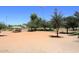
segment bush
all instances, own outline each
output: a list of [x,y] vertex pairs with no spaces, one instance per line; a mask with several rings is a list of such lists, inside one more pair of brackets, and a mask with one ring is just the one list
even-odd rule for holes
[[21,32],[23,30],[18,28],[13,30],[14,33],[19,32]]

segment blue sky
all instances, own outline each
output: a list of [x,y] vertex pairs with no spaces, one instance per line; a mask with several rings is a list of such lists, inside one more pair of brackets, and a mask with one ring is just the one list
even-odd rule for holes
[[30,18],[30,16],[32,13],[36,13],[37,15],[41,17],[45,20],[50,20],[51,18],[51,14],[52,16],[55,8],[56,8],[65,16],[74,15],[72,14],[76,11],[79,11],[79,7],[77,6],[0,6],[0,22],[3,22],[7,24],[12,24],[13,25],[17,24],[21,24],[29,22]]

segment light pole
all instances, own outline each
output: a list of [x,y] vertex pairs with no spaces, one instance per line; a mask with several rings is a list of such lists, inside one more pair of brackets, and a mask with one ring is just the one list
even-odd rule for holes
[[[5,22],[6,26],[8,26],[7,21],[7,17],[6,15]],[[6,28],[7,30],[7,27]]]
[[7,26],[7,17],[7,15],[5,20],[6,22],[5,22]]

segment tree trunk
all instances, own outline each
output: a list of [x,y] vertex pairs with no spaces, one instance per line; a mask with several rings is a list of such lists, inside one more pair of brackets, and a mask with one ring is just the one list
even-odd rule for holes
[[72,28],[73,30],[74,32],[74,27]]
[[32,27],[31,30],[32,32]]
[[1,29],[0,32],[1,34]]
[[57,29],[57,38],[59,35],[58,36],[59,32],[58,34],[59,30],[60,29]]
[[34,31],[38,30],[36,29],[38,28],[34,28]]
[[79,39],[79,34],[78,37]]

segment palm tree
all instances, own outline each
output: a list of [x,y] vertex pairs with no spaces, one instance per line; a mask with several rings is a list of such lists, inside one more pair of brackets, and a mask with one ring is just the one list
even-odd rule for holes
[[61,24],[62,15],[59,13],[57,9],[55,9],[54,14],[52,17],[52,21],[53,27],[56,29],[57,37],[60,35],[58,35]]

